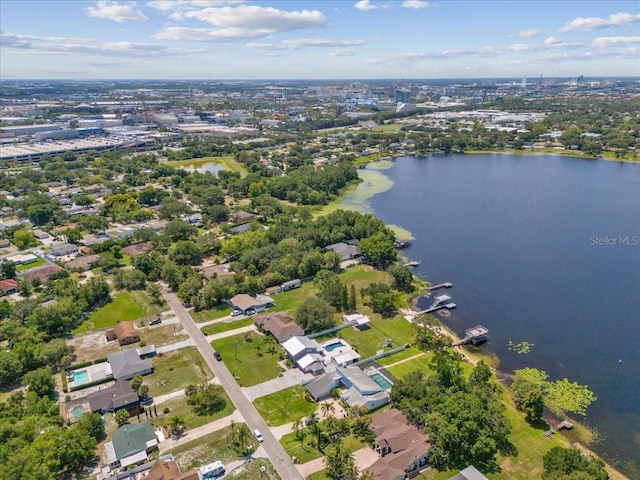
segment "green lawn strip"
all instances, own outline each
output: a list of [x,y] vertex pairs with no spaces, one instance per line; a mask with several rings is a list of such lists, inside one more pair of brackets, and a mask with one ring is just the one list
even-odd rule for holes
[[420,370],[428,374],[432,373],[430,366],[433,354],[429,353],[407,361],[386,368],[396,379],[400,379],[412,372],[416,370]]
[[232,307],[227,307],[220,309],[204,310],[197,312],[191,311],[190,314],[196,323],[202,323],[208,321],[217,319],[229,315],[232,311]]
[[252,386],[277,377],[281,373],[281,368],[278,364],[282,350],[278,346],[273,354],[268,352],[266,347],[262,347],[259,355],[257,346],[266,337],[255,332],[249,332],[212,341],[212,345],[216,351],[220,352],[225,364],[241,387]]
[[365,359],[375,355],[377,351],[381,349],[387,337],[376,329],[371,328],[360,331],[352,327],[348,327],[339,331],[330,337],[340,336],[339,337],[344,339],[361,355],[361,359]]
[[415,330],[414,325],[399,315],[391,319],[382,319],[378,320],[374,318],[371,322],[371,327],[379,331],[387,337],[391,338],[394,342],[394,346],[400,346],[408,343],[412,345],[415,341]]
[[303,304],[306,299],[313,297],[319,292],[319,287],[312,282],[306,282],[299,288],[277,294],[272,297],[276,305],[270,310],[285,312],[294,316],[299,307]]
[[137,304],[132,296],[128,294],[123,294],[115,297],[108,303],[94,312],[78,327],[72,332],[76,334],[109,327],[120,321],[130,321],[138,319],[144,315],[144,310],[141,306]]
[[144,383],[150,386],[149,395],[155,397],[169,393],[176,390],[183,389],[188,385],[192,384],[196,385],[204,383],[214,377],[195,347],[186,347],[181,349],[170,352],[158,356],[153,359],[154,374],[144,377]]
[[[191,406],[187,404],[187,398],[184,396],[166,401],[156,407],[158,416],[154,418],[154,425],[166,428],[170,417],[173,415],[181,415],[184,420],[184,426],[186,430],[190,430],[206,424],[218,419],[223,418],[233,413],[235,407],[232,402],[225,393],[223,393],[226,403],[225,408],[211,415],[206,415],[202,416],[194,413]],[[164,411],[165,408],[169,408],[169,413],[165,414]]]
[[332,477],[328,476],[325,470],[321,470],[312,474],[309,478],[311,480],[333,480]]
[[253,318],[246,318],[244,319],[219,322],[206,326],[201,329],[204,335],[212,335],[241,328],[253,324]]
[[316,411],[319,404],[307,400],[306,389],[301,386],[298,385],[258,398],[254,401],[254,405],[265,421],[272,426],[279,426],[307,416]]
[[[324,456],[323,452],[319,452],[314,446],[309,445],[310,441],[315,443],[315,437],[309,427],[304,429],[305,435],[302,445],[300,441],[293,432],[282,437],[280,441],[283,447],[290,457],[296,457],[296,463],[305,463],[311,460]],[[342,443],[346,450],[353,452],[365,446],[365,442],[354,436],[350,435],[342,439]],[[325,450],[332,447],[329,445],[325,445]]]
[[413,357],[422,353],[422,351],[415,347],[411,347],[401,351],[394,354],[390,356],[381,358],[376,361],[381,365],[384,366],[390,365],[409,358]]
[[36,261],[27,264],[17,265],[16,267],[16,271],[18,272],[22,272],[30,269],[39,267],[48,264],[48,262],[42,258],[38,257]]
[[153,303],[148,295],[145,291],[141,290],[133,290],[127,293],[134,299],[137,304],[143,308],[144,312],[144,316],[143,320],[146,322],[158,316],[163,308],[168,308],[164,302],[160,306]]
[[[231,431],[230,426],[222,429],[164,452],[162,454],[172,454],[175,460],[178,464],[182,472],[208,464],[218,460],[227,463],[242,457],[239,453],[230,446]],[[257,446],[257,442],[251,437],[248,441],[252,446],[254,451]]]

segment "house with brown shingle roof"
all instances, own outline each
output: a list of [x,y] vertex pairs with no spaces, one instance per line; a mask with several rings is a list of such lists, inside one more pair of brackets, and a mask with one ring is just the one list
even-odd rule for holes
[[20,276],[26,281],[32,283],[34,279],[38,278],[42,283],[46,282],[60,273],[64,269],[58,265],[54,264],[49,264],[49,265],[38,268],[31,269],[20,273]]
[[97,266],[100,259],[100,255],[91,255],[81,256],[69,261],[64,264],[66,268],[72,271],[79,272],[84,272],[93,268]]
[[431,445],[428,436],[424,434],[415,426],[410,424],[406,416],[397,408],[373,415],[369,429],[375,435],[375,450],[379,453],[380,457],[376,462],[364,470],[373,472],[374,477],[380,480],[403,480],[412,476],[428,465],[429,450]]
[[276,312],[257,316],[254,321],[255,325],[273,336],[281,343],[294,336],[299,336],[304,335],[304,330],[300,325],[296,323],[294,318],[283,312]]
[[9,295],[17,292],[18,284],[18,282],[14,279],[3,279],[5,280],[0,280],[0,289],[4,295]]
[[107,341],[118,340],[119,345],[125,345],[138,342],[140,341],[140,337],[132,322],[120,322],[116,323],[113,329],[106,332]]
[[176,462],[174,461],[167,461],[161,458],[160,457],[152,466],[144,478],[148,480],[199,480],[198,470],[193,469],[182,474]]
[[123,248],[122,247],[122,252],[132,257],[136,257],[143,254],[147,253],[153,249],[152,245],[147,243],[143,242],[141,243],[136,243]]

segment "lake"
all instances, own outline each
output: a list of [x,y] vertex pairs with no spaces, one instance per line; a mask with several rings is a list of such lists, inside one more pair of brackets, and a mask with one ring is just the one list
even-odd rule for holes
[[191,173],[195,172],[204,173],[209,172],[217,176],[217,172],[224,170],[224,166],[221,164],[208,161],[200,162],[195,162],[191,164],[183,164],[179,167]]
[[[603,440],[591,448],[633,478],[640,478],[640,165],[545,155],[458,155],[397,158],[390,168],[373,172],[391,179],[394,185],[378,190],[366,203],[373,213],[387,223],[406,228],[416,239],[402,254],[421,262],[415,273],[435,283],[450,281],[455,285],[448,292],[459,307],[444,322],[461,336],[468,327],[481,324],[490,329],[490,342],[481,348],[500,357],[500,370],[507,372],[530,365],[545,370],[553,380],[564,378],[590,386],[599,399],[589,407],[585,423],[597,429]],[[508,348],[509,341],[533,343],[529,354],[518,354]]]

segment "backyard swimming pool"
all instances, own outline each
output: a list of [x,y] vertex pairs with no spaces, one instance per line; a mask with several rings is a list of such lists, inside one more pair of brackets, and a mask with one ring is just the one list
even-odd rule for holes
[[87,369],[82,369],[84,370],[75,371],[73,374],[73,381],[75,385],[82,385],[89,382],[89,375]]
[[381,387],[386,390],[391,388],[392,387],[392,383],[379,373],[374,373],[369,377],[373,380]]
[[332,343],[324,347],[327,352],[331,352],[336,349],[339,348],[347,346],[342,342],[341,341],[337,341],[337,342]]
[[85,411],[84,407],[81,405],[77,405],[72,408],[71,413],[73,417],[77,420],[78,420],[84,415]]

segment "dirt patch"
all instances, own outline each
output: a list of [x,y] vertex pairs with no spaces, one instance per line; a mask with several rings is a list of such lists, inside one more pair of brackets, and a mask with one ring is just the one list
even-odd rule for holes
[[76,362],[93,361],[97,359],[104,358],[108,355],[119,351],[119,346],[117,341],[107,342],[104,330],[99,332],[93,332],[74,337],[66,343],[74,347],[74,352],[76,356]]

